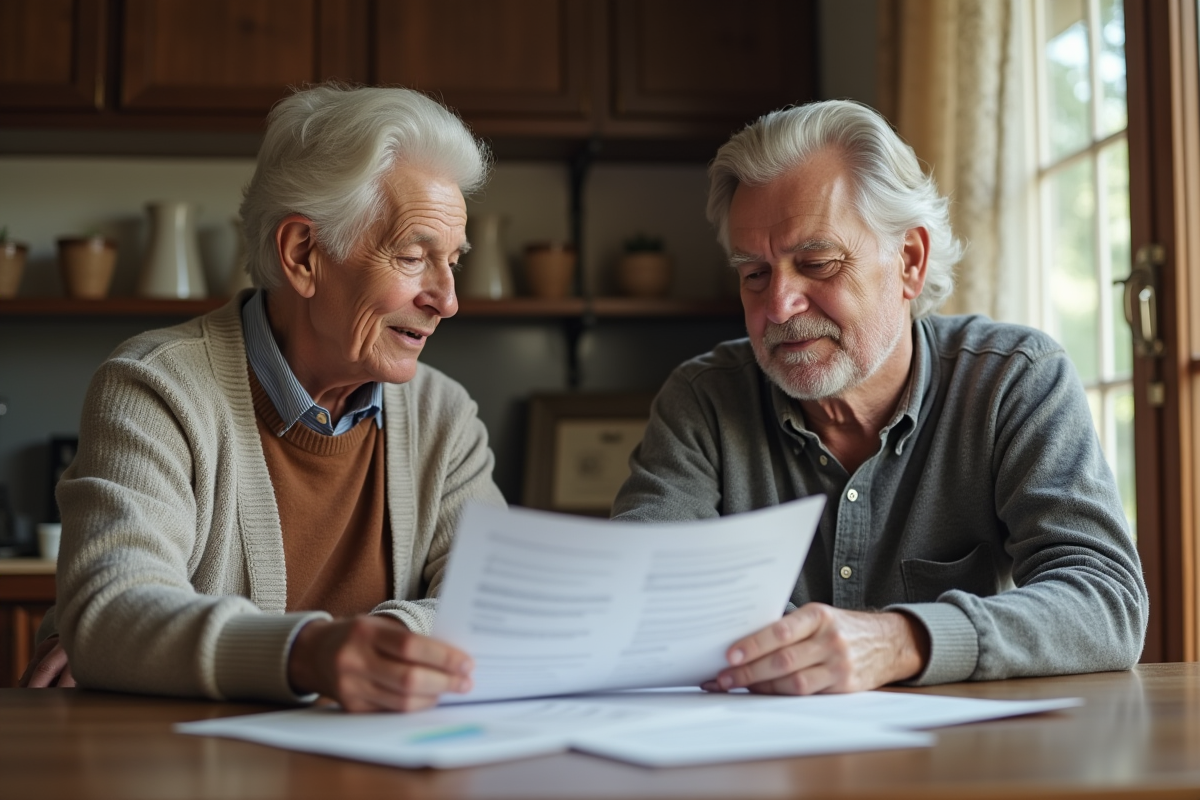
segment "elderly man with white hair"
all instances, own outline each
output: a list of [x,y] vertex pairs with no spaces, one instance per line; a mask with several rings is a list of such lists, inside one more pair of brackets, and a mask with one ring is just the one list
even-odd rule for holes
[[433,705],[440,693],[469,688],[470,656],[428,637],[455,525],[467,499],[504,503],[491,478],[493,461],[475,405],[459,384],[417,361],[426,340],[457,307],[452,271],[466,250],[464,196],[486,182],[491,156],[452,113],[420,94],[401,89],[322,86],[295,93],[275,106],[241,211],[255,289],[210,314],[172,328],[142,334],[121,345],[95,374],[85,400],[78,453],[56,493],[64,517],[55,623],[64,647],[45,641],[27,681],[146,693],[289,701],[325,694],[352,710],[409,710]]
[[[1101,452],[1080,381],[1062,348],[1041,332],[976,316],[950,317],[933,314],[953,288],[952,270],[962,251],[949,226],[947,204],[910,150],[878,114],[854,102],[828,101],[769,113],[731,138],[710,166],[709,216],[739,278],[748,339],[728,342],[678,368],[655,399],[650,423],[613,510],[619,520],[686,520],[743,512],[816,493],[829,497],[817,534],[781,620],[729,647],[728,666],[704,688],[786,694],[866,690],[899,680],[923,684],[1129,668],[1140,656],[1147,619],[1148,595],[1113,477]],[[714,620],[736,612],[714,604]]]

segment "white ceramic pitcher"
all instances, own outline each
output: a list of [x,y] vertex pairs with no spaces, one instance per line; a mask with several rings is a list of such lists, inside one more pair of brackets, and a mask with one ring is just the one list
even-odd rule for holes
[[456,290],[462,297],[499,299],[513,296],[512,277],[503,243],[502,232],[504,218],[496,214],[481,213],[472,216],[468,222],[469,240],[472,245],[471,251],[463,257],[464,269],[460,274]]
[[150,220],[150,238],[138,285],[138,295],[146,297],[199,299],[207,296],[207,288],[201,261],[195,227],[196,205],[181,201],[158,201],[148,203],[146,207]]

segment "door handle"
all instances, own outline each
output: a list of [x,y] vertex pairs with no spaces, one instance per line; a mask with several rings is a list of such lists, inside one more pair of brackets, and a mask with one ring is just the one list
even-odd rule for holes
[[1159,270],[1165,260],[1164,248],[1156,243],[1138,247],[1130,275],[1123,279],[1114,280],[1114,285],[1124,285],[1124,308],[1126,320],[1130,326],[1137,355],[1144,357],[1161,357],[1165,346],[1159,336],[1157,300],[1157,283]]

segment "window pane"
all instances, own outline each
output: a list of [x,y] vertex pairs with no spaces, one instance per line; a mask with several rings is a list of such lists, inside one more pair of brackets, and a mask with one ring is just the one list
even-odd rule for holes
[[1102,407],[1103,403],[1099,389],[1090,389],[1086,391],[1086,396],[1091,414],[1092,420],[1097,434],[1103,445],[1104,432]]
[[1046,39],[1044,51],[1046,58],[1046,105],[1050,156],[1054,160],[1083,148],[1091,141],[1092,127],[1090,115],[1091,84],[1088,34],[1086,20],[1086,5],[1084,0],[1047,0],[1044,5],[1044,24]]
[[[1129,275],[1131,268],[1128,145],[1123,139],[1105,148],[1100,155],[1101,179],[1107,207],[1106,234],[1112,274],[1116,278],[1123,278]],[[1132,373],[1132,335],[1124,316],[1123,286],[1114,286],[1113,291],[1114,309],[1112,339],[1114,367],[1113,379],[1128,378]]]
[[1097,68],[1102,94],[1099,111],[1100,138],[1102,138],[1125,128],[1127,124],[1125,40],[1123,0],[1100,0],[1100,51],[1097,58]]
[[1085,384],[1095,383],[1100,377],[1099,297],[1094,232],[1095,204],[1093,162],[1087,158],[1054,173],[1046,179],[1046,227],[1048,263],[1045,270],[1048,291],[1047,328],[1067,350]]
[[1134,416],[1134,401],[1131,385],[1123,385],[1112,390],[1109,404],[1113,411],[1115,426],[1115,441],[1109,444],[1109,462],[1114,465],[1114,471],[1126,517],[1131,531],[1136,539],[1136,502],[1135,479],[1134,434],[1133,420]]

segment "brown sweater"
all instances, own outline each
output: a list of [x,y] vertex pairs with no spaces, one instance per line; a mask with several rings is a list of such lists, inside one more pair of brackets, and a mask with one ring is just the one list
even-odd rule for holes
[[391,534],[387,524],[384,453],[384,432],[373,419],[365,419],[347,433],[336,436],[321,435],[298,422],[280,437],[284,423],[251,368],[249,373],[256,420],[267,466],[278,506],[283,537],[288,611],[323,610],[338,618],[367,613],[392,596]]

